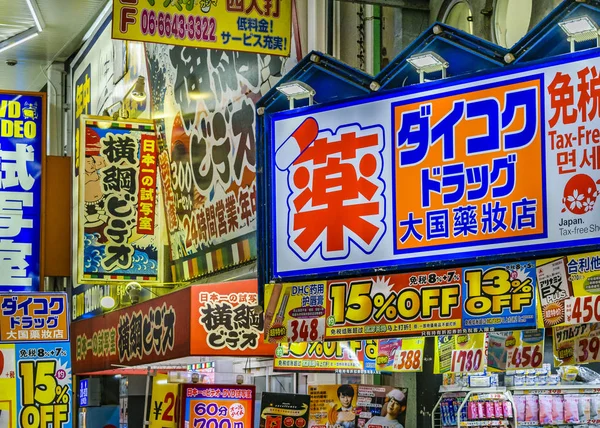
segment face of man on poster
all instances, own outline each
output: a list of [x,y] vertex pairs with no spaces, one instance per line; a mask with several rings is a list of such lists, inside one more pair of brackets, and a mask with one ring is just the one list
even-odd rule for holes
[[399,389],[394,389],[387,394],[386,401],[383,407],[381,416],[374,416],[365,424],[365,428],[403,428],[404,413],[406,409],[406,396],[404,392]]

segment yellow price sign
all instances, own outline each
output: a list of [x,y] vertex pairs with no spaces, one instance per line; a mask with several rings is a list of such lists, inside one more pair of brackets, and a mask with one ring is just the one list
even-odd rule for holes
[[176,411],[178,407],[178,384],[168,383],[168,376],[164,374],[159,374],[154,377],[151,401],[150,417],[149,422],[150,428],[177,428]]

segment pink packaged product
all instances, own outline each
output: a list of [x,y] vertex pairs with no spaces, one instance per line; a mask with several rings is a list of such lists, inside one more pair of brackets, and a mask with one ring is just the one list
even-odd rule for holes
[[518,395],[514,397],[514,400],[517,413],[517,421],[520,422],[524,422],[525,420],[526,406],[526,396],[522,395]]
[[[495,413],[495,417],[498,418],[504,418],[503,405],[503,403],[499,401],[497,401],[494,403]],[[510,402],[509,405],[510,407]]]
[[564,400],[562,395],[553,396],[552,408],[553,424],[560,424],[564,423]]
[[553,397],[550,395],[539,395],[539,423],[544,425],[553,423],[553,413],[552,409],[553,403]]
[[578,397],[577,395],[564,395],[564,423],[571,424],[579,423],[580,422],[579,418]]
[[470,401],[467,405],[467,417],[470,421],[471,420],[479,419],[480,417],[478,409],[477,402],[473,401]]
[[490,401],[486,401],[485,404],[485,417],[488,419],[494,419],[497,417],[495,413],[495,409],[494,402]]
[[479,418],[486,418],[485,407],[484,402],[479,401],[477,403]]
[[529,422],[538,423],[539,421],[539,400],[537,395],[527,395],[526,397],[525,418],[525,422]]
[[[503,416],[505,418],[509,418],[507,419],[513,418],[513,408],[510,402],[506,401],[505,400],[502,404]],[[516,396],[515,399],[516,401]]]

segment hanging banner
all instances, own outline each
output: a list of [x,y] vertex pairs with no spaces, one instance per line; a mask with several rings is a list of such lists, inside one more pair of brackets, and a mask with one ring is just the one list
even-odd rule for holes
[[374,268],[392,268],[465,261],[530,255],[537,251],[562,251],[600,244],[600,226],[595,205],[600,177],[598,134],[600,119],[596,108],[591,109],[592,74],[598,58],[593,53],[561,59],[560,63],[513,67],[483,76],[454,79],[415,90],[404,88],[381,95],[274,114],[266,119],[265,128],[270,139],[266,145],[264,189],[266,207],[264,220],[266,260],[270,260],[266,281],[291,281],[310,275],[315,279],[349,270],[363,276]]
[[553,327],[553,351],[555,362],[555,366],[561,366],[581,364],[585,364],[593,362],[600,362],[600,323],[592,323],[573,326]]
[[260,419],[259,428],[304,428],[308,426],[310,398],[310,395],[276,393],[263,392],[261,399]]
[[69,341],[69,335],[67,297],[65,293],[29,293],[16,295],[0,295],[0,340],[7,342]]
[[46,342],[42,343],[19,344],[15,345],[16,366],[18,422],[17,426],[25,428],[72,428],[73,402],[71,363],[69,344],[61,343]]
[[323,339],[325,332],[325,311],[326,282],[312,283],[308,282],[293,284],[268,284],[265,288],[265,312],[264,319],[266,331],[266,341],[271,342],[280,341],[301,342],[315,342]]
[[152,392],[150,408],[149,424],[150,428],[177,428],[177,405],[179,398],[179,384],[171,384],[167,383],[168,375],[164,374],[157,374],[153,379]]
[[191,334],[193,338],[190,345],[191,355],[216,356],[239,355],[240,351],[246,355],[272,357],[275,351],[275,344],[268,344],[264,342],[263,337],[264,326],[263,315],[254,311],[258,301],[258,284],[256,279],[215,284],[198,285],[191,287],[192,299],[192,318]]
[[193,48],[220,49],[276,55],[289,56],[291,46],[291,30],[292,2],[279,0],[264,2],[254,0],[216,1],[212,0],[168,2],[147,2],[140,4],[126,0],[116,0],[113,4],[113,18],[112,37],[116,39],[168,44]]
[[214,385],[186,384],[182,386],[181,399],[181,415],[183,419],[182,426],[197,427],[219,427],[252,428],[254,419],[255,391],[255,385]]
[[9,292],[28,291],[35,291],[40,288],[41,264],[40,242],[42,230],[41,220],[42,198],[42,174],[46,149],[46,95],[41,93],[26,92],[0,91],[0,157],[2,176],[0,186],[0,280],[0,290]]
[[85,173],[80,175],[80,182],[79,269],[79,281],[91,280],[116,281],[132,280],[139,281],[156,281],[158,274],[158,250],[156,241],[157,231],[155,227],[157,188],[156,178],[157,164],[156,138],[153,123],[146,121],[112,121],[107,119],[82,116],[81,138],[84,143],[81,147],[81,156],[85,161]]
[[464,286],[463,299],[463,328],[481,328],[503,329],[516,328],[523,329],[536,327],[536,321],[536,266],[535,262],[526,261],[518,263],[484,266],[473,268],[463,269],[463,282]]
[[414,338],[408,339],[383,339],[377,341],[377,370],[384,372],[422,372],[423,368],[423,362],[425,338]]
[[507,332],[496,332],[488,334],[488,363],[489,367],[501,371],[512,370],[533,369],[542,368],[544,361],[544,353],[545,329],[539,329],[537,330],[527,330]]
[[339,426],[343,428],[392,428],[405,425],[407,401],[407,389],[381,386],[345,384],[343,385],[327,385],[309,386],[310,404],[310,411],[309,428],[325,428],[333,426]]
[[487,335],[483,333],[465,334],[449,336],[440,336],[436,337],[434,363],[434,373],[438,374],[449,373],[474,373],[483,372],[487,366],[488,352],[488,342]]
[[375,372],[374,362],[377,354],[377,343],[374,339],[366,341],[347,341],[325,342],[280,343],[275,351],[274,369],[284,371],[301,371],[340,372],[344,373],[357,372]]

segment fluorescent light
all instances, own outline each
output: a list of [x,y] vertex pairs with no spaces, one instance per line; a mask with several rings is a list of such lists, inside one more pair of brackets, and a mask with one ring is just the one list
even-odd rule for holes
[[422,83],[426,80],[424,76],[425,73],[429,73],[441,71],[442,73],[442,78],[446,78],[446,70],[449,66],[448,62],[435,52],[423,52],[407,58],[407,62],[413,66],[419,74],[420,78],[420,83]]
[[283,83],[277,86],[277,90],[281,93],[285,95],[288,100],[290,105],[290,109],[294,109],[294,101],[309,98],[309,105],[313,105],[313,98],[316,93],[316,91],[306,83],[299,81],[291,81],[289,82]]
[[[7,42],[5,45],[0,47],[0,53],[5,51],[13,47],[21,44],[36,37],[39,33],[35,32],[35,33],[29,35],[21,38],[19,38],[19,35],[13,37],[6,40],[5,42]],[[18,38],[20,39],[12,41],[13,39],[17,39]]]
[[35,23],[38,32],[42,32],[44,25],[39,8],[35,0],[26,0],[28,6]]
[[109,10],[111,9],[112,3],[110,0],[105,6],[101,12],[93,23],[83,37],[83,42],[87,41],[88,39],[92,37],[98,28],[101,24]]
[[597,46],[600,46],[600,34],[599,29],[595,22],[591,20],[588,16],[583,16],[559,22],[559,26],[567,36],[567,40],[570,44],[571,53],[575,51],[575,42],[582,42],[597,39]]

